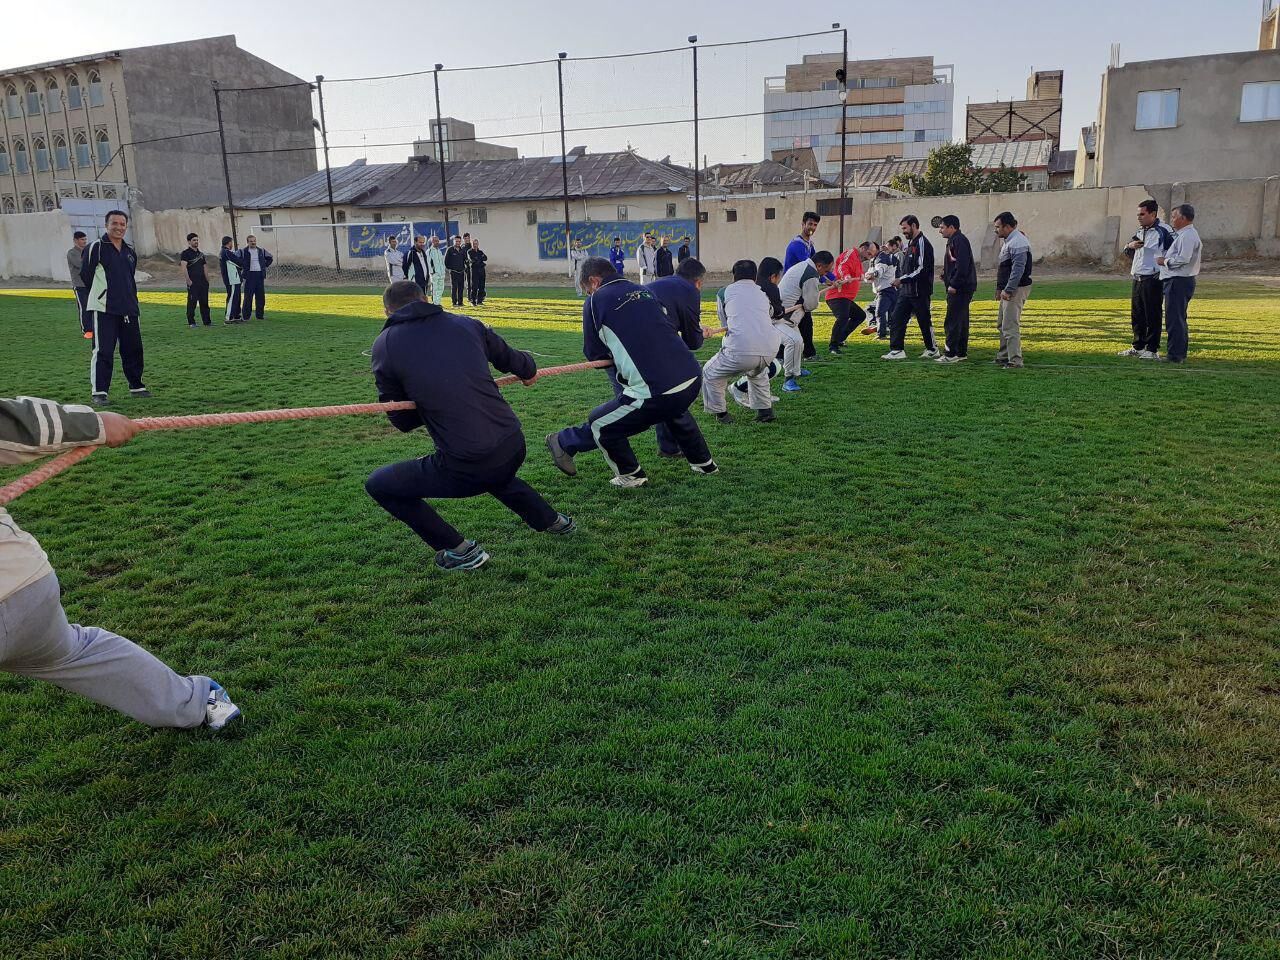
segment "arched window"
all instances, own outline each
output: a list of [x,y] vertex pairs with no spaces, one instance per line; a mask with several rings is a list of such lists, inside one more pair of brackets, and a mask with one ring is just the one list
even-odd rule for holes
[[15,139],[14,144],[14,161],[16,169],[19,174],[28,174],[30,171],[29,159],[25,143],[20,139]]
[[25,85],[26,101],[26,111],[28,116],[34,116],[41,114],[41,100],[39,91],[34,81],[28,80]]
[[8,151],[4,143],[0,142],[0,175],[7,175],[10,170],[10,163]]
[[24,195],[22,199],[22,213],[35,213],[35,206],[33,198],[29,195]]
[[54,196],[51,194],[43,194],[41,198],[41,205],[44,212],[51,212],[57,208],[57,203]]
[[110,139],[106,130],[100,130],[95,134],[95,139],[97,146],[97,152],[98,162],[101,167],[106,167],[110,165],[112,160],[112,149]]
[[86,135],[83,131],[79,131],[74,136],[74,144],[76,163],[78,167],[87,169],[91,167],[91,153],[88,139]]
[[12,83],[6,85],[5,96],[7,114],[10,119],[15,119],[21,117],[20,100],[17,89]]
[[35,156],[36,166],[37,172],[48,172],[50,168],[50,162],[49,151],[45,142],[42,138],[37,137],[33,139],[33,148]]
[[89,87],[89,102],[91,106],[103,106],[105,102],[105,98],[103,86],[100,74],[96,71],[90,71],[88,75]]
[[60,112],[62,108],[60,91],[57,79],[53,77],[49,77],[46,81],[45,86],[45,109],[51,114]]
[[73,73],[68,76],[67,81],[67,96],[68,106],[72,109],[81,109],[83,105],[82,91],[80,85],[78,77]]
[[2,201],[0,201],[0,212],[7,214],[15,214],[17,211],[16,203],[12,196],[4,196]]
[[70,155],[65,137],[60,134],[56,134],[53,140],[54,161],[56,169],[62,171],[68,170],[70,166]]

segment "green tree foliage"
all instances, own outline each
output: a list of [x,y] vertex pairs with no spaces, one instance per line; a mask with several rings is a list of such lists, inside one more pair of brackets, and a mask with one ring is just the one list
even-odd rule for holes
[[998,169],[987,172],[976,169],[972,161],[973,146],[960,143],[945,143],[932,150],[927,159],[924,175],[900,174],[891,179],[890,186],[894,189],[920,196],[940,196],[975,193],[1000,192],[1013,192],[1025,180],[1025,176],[1002,164]]

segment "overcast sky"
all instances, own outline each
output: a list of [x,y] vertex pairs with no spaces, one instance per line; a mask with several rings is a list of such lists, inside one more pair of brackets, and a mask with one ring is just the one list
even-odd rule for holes
[[[359,4],[346,0],[277,0],[255,4],[184,4],[137,0],[88,4],[5,3],[0,34],[0,66],[10,67],[114,49],[235,32],[241,47],[302,77],[363,77],[428,69],[436,62],[458,67],[555,58],[556,51],[603,59],[565,65],[567,127],[580,128],[631,123],[630,129],[578,131],[568,141],[596,150],[619,149],[630,143],[646,155],[688,162],[693,156],[690,125],[683,122],[692,108],[690,54],[614,59],[627,52],[686,46],[689,33],[707,44],[824,30],[836,19],[849,29],[850,59],[924,55],[955,65],[956,95],[955,136],[963,138],[964,102],[1022,97],[1031,69],[1065,70],[1064,147],[1074,148],[1080,127],[1093,120],[1111,43],[1120,42],[1122,61],[1255,49],[1263,0],[1140,3],[1094,0],[1049,3],[972,0],[962,3],[921,0],[898,4],[791,4],[774,0],[644,0],[640,3],[574,4],[504,0],[462,3]],[[503,71],[442,74],[443,112],[476,121],[479,137],[535,133],[510,140],[525,155],[558,153],[556,77],[553,63]],[[326,106],[336,162],[366,154],[377,161],[402,159],[411,140],[428,134],[426,117],[435,113],[430,76],[382,83],[326,85]],[[700,55],[700,111],[711,118],[761,110],[763,80],[806,52],[839,51],[839,35],[705,50]],[[701,149],[711,162],[760,158],[763,149],[760,119],[739,117],[703,123]]]

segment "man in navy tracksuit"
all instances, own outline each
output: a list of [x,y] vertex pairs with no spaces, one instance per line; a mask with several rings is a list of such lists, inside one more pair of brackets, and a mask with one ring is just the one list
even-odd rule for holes
[[224,316],[224,324],[237,324],[243,322],[241,311],[242,279],[244,271],[244,265],[239,253],[234,250],[232,237],[225,235],[222,239],[222,248],[220,254],[220,271],[226,294],[226,302]]
[[118,341],[123,369],[133,397],[151,397],[143,381],[144,358],[135,275],[137,260],[136,252],[124,239],[128,224],[128,213],[114,209],[105,216],[106,233],[84,250],[80,279],[88,289],[86,308],[92,319],[94,342],[90,366],[91,402],[99,407],[107,405],[114,364],[114,354]]
[[592,256],[581,265],[580,280],[587,298],[583,310],[584,353],[588,360],[612,359],[622,390],[621,395],[593,410],[586,423],[547,435],[546,442],[556,466],[570,477],[576,475],[575,454],[599,448],[614,473],[611,484],[625,488],[642,486],[647,480],[627,439],[661,422],[667,426],[695,473],[710,474],[718,469],[694,420],[683,417],[701,390],[701,369],[697,360],[673,328],[659,300],[647,288],[618,277],[608,259]]
[[474,570],[490,558],[477,542],[465,539],[426,503],[425,499],[462,499],[490,493],[537,531],[566,535],[576,529],[575,521],[557,512],[516,474],[527,453],[521,425],[495,383],[488,366],[518,376],[529,386],[538,370],[530,354],[514,350],[489,327],[469,317],[447,313],[439,305],[427,303],[415,282],[404,280],[389,285],[382,298],[388,320],[372,347],[372,366],[380,402],[414,400],[417,409],[388,413],[391,423],[405,433],[424,425],[436,445],[433,455],[382,467],[369,476],[365,489],[380,506],[405,523],[436,551],[436,565],[445,570]]
[[251,313],[259,320],[264,319],[265,301],[265,278],[267,271],[274,261],[269,251],[258,246],[256,237],[251,234],[246,237],[247,246],[240,251],[240,258],[243,264],[243,319],[248,320]]

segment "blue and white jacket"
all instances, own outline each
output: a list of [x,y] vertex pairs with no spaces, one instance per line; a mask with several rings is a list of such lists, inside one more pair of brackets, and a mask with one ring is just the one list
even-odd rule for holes
[[677,333],[659,301],[648,288],[622,278],[605,282],[585,302],[583,308],[584,355],[589,360],[612,359],[623,394],[642,401],[678,392],[699,380],[701,369],[696,358]]

